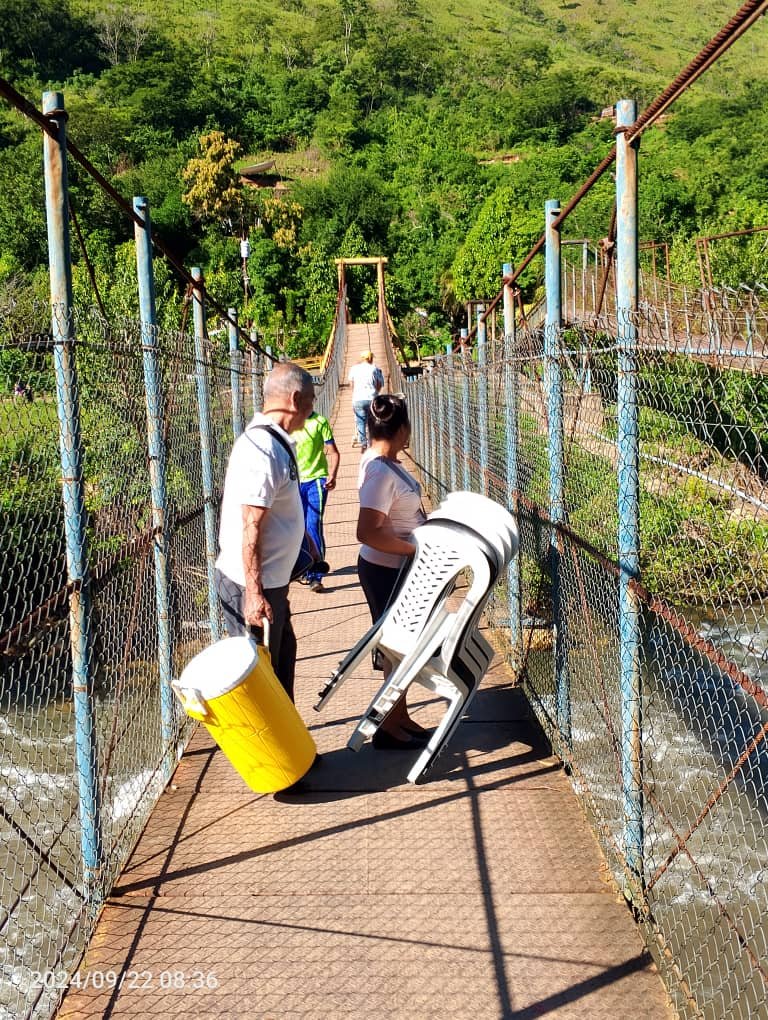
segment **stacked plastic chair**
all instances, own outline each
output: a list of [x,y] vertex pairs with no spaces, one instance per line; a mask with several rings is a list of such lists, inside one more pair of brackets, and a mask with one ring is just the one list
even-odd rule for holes
[[[486,497],[468,492],[451,493],[413,534],[418,549],[393,604],[348,653],[319,694],[318,711],[370,653],[378,649],[394,665],[391,673],[379,689],[348,741],[348,747],[358,751],[367,737],[371,738],[410,684],[416,682],[448,701],[447,710],[407,777],[411,783],[422,782],[456,729],[493,657],[493,649],[480,632],[481,615],[494,585],[519,548],[516,521],[507,510]],[[467,586],[457,587],[462,574],[468,577]]]

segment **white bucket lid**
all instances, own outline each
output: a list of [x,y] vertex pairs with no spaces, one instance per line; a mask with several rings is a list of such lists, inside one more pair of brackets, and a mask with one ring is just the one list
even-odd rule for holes
[[251,638],[239,636],[225,638],[207,647],[197,654],[185,667],[179,679],[174,686],[181,691],[193,691],[207,701],[224,695],[238,687],[258,663],[259,654],[257,645]]

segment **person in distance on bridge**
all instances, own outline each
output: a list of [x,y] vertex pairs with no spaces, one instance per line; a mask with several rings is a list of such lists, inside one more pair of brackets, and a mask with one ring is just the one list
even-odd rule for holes
[[[306,530],[321,559],[325,557],[325,543],[323,527],[323,516],[328,494],[335,487],[340,457],[328,419],[313,410],[301,429],[294,433],[299,470],[301,499],[304,512]],[[308,584],[313,592],[323,592],[322,574],[311,566],[299,580]]]
[[384,377],[380,368],[375,365],[373,353],[368,349],[360,353],[360,362],[352,367],[349,374],[349,382],[353,385],[352,400],[356,429],[356,435],[352,446],[359,446],[364,452],[368,445],[366,426],[368,410],[372,401],[384,386]]
[[313,408],[314,387],[310,373],[290,362],[275,364],[264,385],[263,412],[255,414],[232,448],[226,472],[222,502],[219,539],[220,551],[216,564],[216,583],[227,631],[230,636],[247,635],[250,628],[262,629],[265,618],[269,623],[269,651],[276,676],[293,701],[296,654],[296,639],[292,626],[288,594],[289,584],[305,533],[305,527],[293,441],[288,434],[303,428]]

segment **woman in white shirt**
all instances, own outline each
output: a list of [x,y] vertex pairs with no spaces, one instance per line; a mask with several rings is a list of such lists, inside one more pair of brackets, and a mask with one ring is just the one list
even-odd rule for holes
[[[374,622],[381,617],[391,601],[405,573],[404,568],[417,549],[411,536],[413,529],[424,522],[420,485],[399,463],[397,456],[408,446],[411,430],[406,403],[403,398],[389,394],[375,397],[370,404],[367,421],[371,444],[361,459],[358,482],[360,503],[357,537],[361,544],[358,562],[358,574]],[[373,737],[373,746],[379,749],[415,749],[424,745],[431,735],[411,719],[403,696]],[[385,659],[385,676],[391,672],[392,665]]]

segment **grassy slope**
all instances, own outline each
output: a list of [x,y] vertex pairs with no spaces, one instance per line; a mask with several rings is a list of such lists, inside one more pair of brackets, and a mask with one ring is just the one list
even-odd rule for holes
[[[419,11],[433,24],[436,34],[446,40],[448,51],[460,52],[466,64],[490,47],[508,49],[511,61],[520,39],[548,42],[560,64],[600,66],[606,70],[623,71],[664,83],[672,78],[734,14],[739,5],[733,0],[470,0],[419,0]],[[329,35],[336,25],[341,48],[341,21],[338,4],[325,0],[306,0],[304,12],[284,9],[282,0],[213,0],[204,6],[185,0],[132,0],[132,7],[147,14],[180,38],[187,34],[209,37],[214,49],[247,60],[265,37],[279,53],[284,42],[304,37],[318,17],[327,21]],[[761,77],[768,75],[768,28],[764,19],[751,28],[723,60],[704,76],[701,87],[708,91],[725,92],[746,75]],[[103,7],[103,0],[79,0],[84,9],[96,10]],[[370,0],[373,7],[393,9],[393,0]]]

